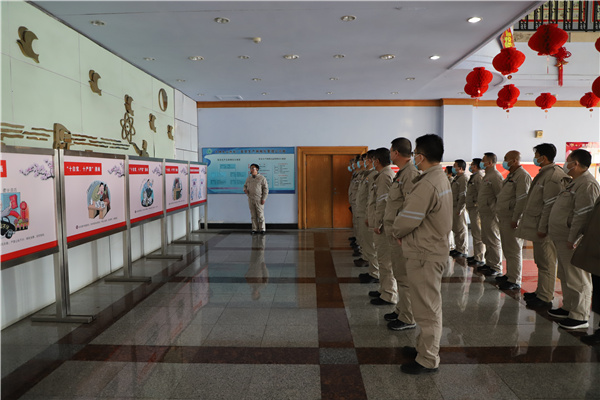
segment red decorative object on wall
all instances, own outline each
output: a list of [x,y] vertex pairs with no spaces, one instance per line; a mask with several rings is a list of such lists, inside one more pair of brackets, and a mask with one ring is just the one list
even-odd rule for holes
[[600,77],[596,78],[592,85],[592,90],[593,94],[597,97],[600,97]]
[[535,34],[529,39],[528,44],[531,49],[538,52],[538,55],[555,55],[559,50],[567,41],[569,36],[567,32],[557,27],[557,24],[544,24],[539,26]]
[[594,111],[591,109],[596,106],[597,106],[600,101],[600,98],[595,95],[591,92],[586,92],[588,93],[584,94],[580,100],[580,104],[584,107],[590,109],[590,111]]
[[513,84],[509,84],[504,86],[498,93],[498,98],[496,102],[497,105],[505,110],[513,107],[517,100],[520,94],[520,90]]
[[566,61],[566,58],[570,58],[572,54],[564,47],[561,47],[553,56],[556,58],[557,62],[555,66],[558,67],[558,82],[559,86],[563,87],[563,73],[564,65],[568,64],[568,61]]
[[[473,98],[477,98],[482,96],[488,89],[488,84],[492,81],[493,77],[492,73],[488,71],[483,67],[476,67],[468,74],[466,78],[467,84],[465,87],[465,93],[470,94]],[[472,91],[470,93],[466,90]]]
[[525,59],[525,55],[514,47],[508,47],[502,49],[500,53],[494,57],[493,62],[493,67],[503,75],[508,75],[508,79],[512,78],[511,74],[517,72],[520,66],[524,63]]
[[535,103],[536,105],[547,112],[547,109],[549,109],[555,104],[557,100],[555,96],[554,96],[550,93],[542,93],[541,95],[536,98]]

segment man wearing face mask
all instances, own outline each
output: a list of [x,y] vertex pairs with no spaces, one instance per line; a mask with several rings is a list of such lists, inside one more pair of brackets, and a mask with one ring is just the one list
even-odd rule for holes
[[548,220],[552,207],[563,187],[562,180],[568,176],[562,169],[553,162],[556,154],[556,148],[553,144],[544,143],[534,147],[534,164],[541,168],[534,179],[527,197],[522,220],[516,229],[516,236],[533,242],[534,260],[538,269],[538,279],[536,291],[523,294],[528,306],[532,308],[551,307],[554,296],[557,266],[557,260],[556,249],[553,243],[547,235],[548,231]]
[[352,172],[352,175],[348,190],[348,198],[350,206],[350,210],[352,214],[353,230],[353,236],[349,238],[350,244],[354,250],[353,257],[360,257],[361,255],[359,248],[357,236],[357,227],[354,223],[354,219],[355,220],[353,207],[355,206],[355,201],[358,184],[358,176],[360,172],[356,164],[359,159],[359,155],[350,160],[350,164],[349,171]]
[[[353,201],[351,204],[353,211],[353,224],[355,231],[356,242],[361,250],[363,246],[363,239],[361,235],[362,220],[364,216],[366,204],[366,199],[359,203],[359,198],[364,197],[364,192],[360,192],[363,187],[363,183],[368,171],[365,171],[365,163],[366,153],[358,156],[356,163],[357,169],[357,173],[354,185],[355,185]],[[368,266],[368,261],[362,258],[362,251],[360,255],[355,255],[361,257],[354,260],[354,263],[357,267]]]
[[[357,198],[358,225],[359,229],[361,251],[366,260],[370,272],[359,274],[360,283],[379,283],[379,268],[377,260],[377,256],[373,240],[373,233],[368,227],[368,212],[369,196],[371,192],[372,186],[379,172],[374,169],[372,160],[375,150],[369,150],[364,160],[365,166],[365,176],[359,187]],[[364,262],[355,260],[355,265],[360,266],[365,266]]]
[[455,249],[448,254],[454,257],[467,257],[468,250],[466,209],[465,210],[468,177],[465,173],[466,163],[463,159],[457,159],[454,163],[452,170],[455,177],[451,184],[453,200],[453,225],[452,230],[454,237]]
[[244,191],[247,195],[251,214],[252,224],[252,234],[260,233],[261,234],[265,234],[266,229],[264,215],[264,206],[268,193],[268,184],[266,178],[258,172],[259,168],[258,164],[250,164],[250,175],[247,179],[244,185]]
[[590,273],[571,264],[571,260],[576,245],[591,214],[596,200],[600,194],[600,186],[588,169],[591,164],[592,157],[588,151],[581,149],[571,152],[562,168],[573,180],[565,178],[566,187],[559,195],[550,212],[548,226],[548,233],[554,244],[558,259],[558,267],[557,274],[560,280],[563,294],[563,307],[549,310],[547,314],[559,320],[559,325],[566,329],[580,329],[587,328],[590,311],[592,292],[592,278]]
[[512,289],[520,288],[522,276],[522,254],[523,240],[515,235],[515,230],[522,216],[531,182],[531,177],[520,164],[521,155],[518,151],[513,150],[506,153],[502,167],[510,172],[502,183],[502,187],[497,197],[496,212],[499,222],[502,249],[506,262],[506,275],[500,277],[501,270],[482,271],[487,276],[495,276],[499,277],[498,281],[502,284],[506,283],[505,288],[510,285]]
[[442,307],[441,284],[443,271],[448,261],[449,246],[447,239],[452,227],[452,193],[450,185],[440,164],[444,151],[443,139],[433,133],[416,138],[416,146],[413,160],[418,169],[424,172],[413,180],[414,185],[393,225],[393,233],[401,245],[406,261],[407,276],[409,284],[411,302],[415,320],[421,329],[415,348],[406,347],[402,350],[408,356],[415,357],[414,361],[401,366],[401,372],[412,374],[432,373],[438,371],[439,361],[439,347],[442,334]]
[[481,158],[473,158],[468,170],[471,174],[467,186],[466,201],[465,205],[469,216],[472,238],[473,236],[473,246],[474,252],[472,257],[468,257],[467,261],[469,265],[483,266],[485,263],[483,262],[484,246],[481,237],[481,224],[477,201],[479,189],[483,178],[483,173],[480,168]]

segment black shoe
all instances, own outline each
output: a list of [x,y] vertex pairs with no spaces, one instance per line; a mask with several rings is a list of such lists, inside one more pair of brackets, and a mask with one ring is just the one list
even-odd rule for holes
[[498,287],[502,290],[520,290],[520,285],[508,281],[504,281],[503,283],[502,281]]
[[483,273],[486,277],[496,277],[501,275],[503,273],[494,269],[486,269],[488,270],[484,270]]
[[349,237],[348,240],[352,241],[356,241],[356,237]]
[[467,254],[463,253],[457,251],[452,257],[455,258],[466,258],[467,256]]
[[481,267],[485,265],[486,264],[482,261],[474,261],[474,262],[467,264],[474,267]]
[[359,279],[361,283],[379,283],[379,279],[372,277],[370,274],[366,273],[362,273],[364,274],[359,274]]
[[556,309],[552,309],[547,311],[548,315],[554,318],[559,319],[564,319],[568,318],[569,314],[569,311],[565,310],[562,308],[558,308]]
[[361,257],[361,255],[362,255],[360,251],[354,251],[352,255],[354,257]]
[[504,282],[508,281],[508,277],[505,275],[501,275],[503,276],[497,276],[495,279],[496,281],[502,283],[500,282]]
[[360,267],[368,266],[369,264],[369,262],[361,258],[360,258],[353,261],[355,266]]
[[459,252],[456,250],[450,250],[449,255],[453,257]]
[[490,270],[493,269],[493,268],[489,266],[484,264],[485,265],[479,266],[477,267],[477,271],[482,272],[486,270]]
[[258,233],[258,231],[253,231],[255,230],[251,231],[251,235],[254,235]]
[[378,291],[369,291],[368,295],[371,297],[373,297],[377,298],[381,296],[381,293]]
[[434,373],[438,371],[438,368],[427,368],[415,361],[413,361],[413,362],[401,365],[401,371],[405,373],[410,374],[417,375],[427,373]]
[[476,261],[474,256],[469,256],[471,257],[467,257],[467,260],[468,264],[472,263],[472,262]]
[[590,345],[600,345],[600,329],[597,329],[594,334],[590,335],[583,336],[579,339],[584,343]]
[[391,321],[387,324],[388,329],[395,331],[400,331],[408,329],[412,329],[416,328],[416,324],[409,324],[402,321],[398,319]]
[[523,297],[525,300],[532,299],[536,298],[537,296],[535,292],[527,292],[523,294]]
[[390,313],[384,314],[384,320],[388,321],[392,321],[397,320],[398,316],[399,315],[395,312]]
[[561,321],[557,324],[562,328],[571,330],[588,328],[590,326],[589,325],[588,321],[576,320],[571,318],[567,318]]
[[418,355],[418,353],[415,347],[408,346],[404,346],[402,349],[402,354],[407,357],[409,357],[413,359]]
[[526,307],[529,308],[548,308],[552,307],[552,302],[546,302],[536,297],[536,298],[526,301]]
[[261,235],[265,235],[266,233],[267,232],[263,230],[261,231],[260,232]]
[[370,303],[373,305],[393,305],[395,304],[384,300],[380,297],[375,298],[371,299]]

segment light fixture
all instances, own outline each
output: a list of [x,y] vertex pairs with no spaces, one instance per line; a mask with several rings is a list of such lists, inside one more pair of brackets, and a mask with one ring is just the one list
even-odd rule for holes
[[198,96],[203,96],[206,94],[202,93],[198,93]]
[[333,57],[337,59],[341,59],[345,57],[345,55],[341,54],[335,54]]
[[240,59],[249,59],[250,57],[246,55],[241,55],[237,57]]
[[408,77],[406,78],[405,79],[405,80],[409,81],[413,81],[417,78],[413,77]]
[[231,21],[227,18],[222,17],[218,17],[214,19],[214,21],[221,24],[225,24],[230,22]]
[[395,58],[395,55],[391,54],[383,54],[385,55],[381,55],[379,58],[383,60],[390,60]]
[[526,95],[534,95],[534,93],[526,93]]
[[252,39],[254,43],[258,44],[259,43],[263,40],[262,39],[261,37],[253,37]]
[[187,58],[190,60],[195,61],[199,61],[204,60],[204,57],[200,56],[191,56]]
[[390,93],[393,95],[397,95],[400,93],[396,91],[395,91]]
[[252,78],[252,81],[259,82],[257,81],[261,81],[261,78]]
[[458,92],[459,95],[463,95],[466,93],[464,92]]
[[184,82],[187,80],[183,79],[176,79],[177,82]]
[[334,92],[328,92],[325,94],[330,95],[334,94],[332,93]]
[[285,59],[290,60],[294,60],[299,58],[299,55],[293,54],[287,54],[283,56]]
[[269,94],[267,92],[263,92],[262,91],[261,95],[265,96]]
[[480,17],[472,17],[467,20],[470,23],[477,23],[481,21],[483,19]]
[[146,61],[153,61],[156,59],[153,57],[144,57],[143,59]]
[[336,77],[335,77],[330,77],[329,80],[332,81],[336,81],[340,79]]
[[104,26],[105,24],[105,22],[100,20],[94,20],[90,21],[91,24],[95,26]]
[[350,15],[346,15],[341,17],[341,20],[346,22],[348,21],[352,21],[356,20],[356,16]]
[[441,57],[438,55],[433,55],[429,57],[431,60],[437,60]]

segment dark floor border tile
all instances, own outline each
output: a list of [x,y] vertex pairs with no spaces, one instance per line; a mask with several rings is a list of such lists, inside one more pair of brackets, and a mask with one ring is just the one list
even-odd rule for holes
[[337,364],[333,365],[320,365],[321,387],[321,399],[336,400],[342,399],[347,400],[360,400],[367,399],[367,396],[359,365],[344,365]]

